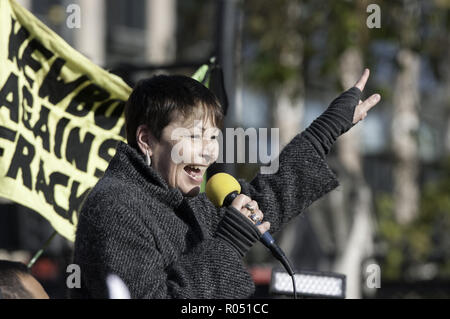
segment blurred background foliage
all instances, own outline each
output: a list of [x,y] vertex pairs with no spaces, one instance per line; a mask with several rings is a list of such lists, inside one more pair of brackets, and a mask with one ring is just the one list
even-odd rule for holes
[[[442,162],[442,175],[436,180],[424,185],[420,200],[420,208],[419,215],[411,224],[401,225],[395,220],[392,195],[388,194],[379,195],[376,201],[376,210],[378,222],[378,240],[382,248],[381,259],[385,279],[391,280],[400,278],[408,280],[438,278],[450,279],[450,158]],[[420,267],[425,271],[420,273]]]
[[[438,296],[450,298],[450,0],[132,0],[22,0],[24,5],[72,45],[97,63],[121,76],[131,85],[141,78],[157,73],[180,73],[191,75],[198,66],[216,56],[223,69],[231,108],[226,120],[226,127],[276,128],[280,130],[280,148],[324,111],[333,98],[354,84],[365,66],[372,70],[363,96],[380,92],[383,100],[370,112],[368,117],[339,139],[326,159],[341,181],[341,186],[313,205],[276,238],[298,268],[341,272],[347,275],[348,297],[424,297],[433,295],[430,291],[444,291]],[[7,202],[4,207],[12,214],[1,214],[0,249],[36,251],[52,232],[51,227],[36,214],[20,213],[21,209]],[[64,281],[64,270],[72,247],[60,238],[55,238],[46,257],[65,255],[58,267],[60,276],[51,283],[60,286]],[[80,4],[84,23],[91,23],[88,29],[68,29],[65,24],[65,7],[72,2]],[[368,261],[380,264],[382,285],[376,292],[364,291],[365,265]],[[262,246],[256,246],[246,260],[250,267],[263,263],[278,266]],[[251,180],[261,163],[237,163],[228,168],[237,176]],[[368,28],[369,5],[377,5],[380,10],[380,28]],[[48,261],[37,264],[35,269],[53,269]],[[78,41],[83,37],[90,38],[91,42]],[[55,278],[58,271],[46,271]]]
[[[295,86],[288,94],[293,101],[298,96],[305,97],[341,91],[348,88],[340,77],[343,71],[340,59],[349,48],[356,48],[364,66],[372,69],[372,75],[365,90],[379,92],[384,100],[372,113],[381,113],[384,144],[375,153],[363,152],[365,171],[364,178],[371,187],[373,202],[374,231],[373,238],[375,247],[372,255],[381,266],[383,282],[394,281],[450,280],[450,151],[448,144],[450,105],[449,83],[450,79],[450,18],[449,13],[450,1],[381,1],[298,1],[290,0],[268,1],[246,0],[241,3],[244,14],[244,32],[245,46],[242,65],[246,83],[267,95],[273,95],[268,99],[275,105],[273,96],[287,86]],[[396,102],[410,94],[416,95],[417,99],[411,103],[409,114],[414,113],[418,123],[416,128],[408,128],[406,133],[415,145],[416,154],[412,151],[401,152],[402,145],[394,141],[396,122],[412,120],[405,112],[395,118],[393,114]],[[415,205],[417,209],[408,222],[402,222],[396,211],[402,203],[394,188],[410,188],[399,176],[392,173],[402,166],[413,167],[412,179],[418,190]],[[407,52],[413,58],[417,57],[419,72],[406,75],[410,80],[417,73],[417,84],[408,91],[397,93],[402,86],[399,74],[415,68],[398,52]],[[381,9],[381,28],[369,29],[365,24],[369,14],[366,10],[370,4],[377,4]],[[384,170],[377,172],[380,167],[373,163],[384,162]],[[369,133],[364,138],[375,137]],[[404,149],[412,149],[407,144]],[[310,121],[306,120],[303,127]]]

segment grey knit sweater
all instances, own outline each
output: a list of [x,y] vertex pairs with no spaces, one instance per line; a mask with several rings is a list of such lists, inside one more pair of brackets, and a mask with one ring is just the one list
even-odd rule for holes
[[[193,198],[184,197],[178,189],[170,188],[160,175],[146,164],[141,155],[126,143],[119,143],[116,153],[103,176],[89,194],[80,213],[75,242],[74,262],[81,267],[81,288],[72,288],[69,293],[73,298],[107,298],[105,279],[106,274],[113,273],[121,277],[129,289],[133,298],[248,298],[254,293],[254,284],[238,252],[226,241],[216,234],[217,228],[225,213],[226,208],[216,209],[203,193]],[[275,233],[317,199],[338,186],[336,177],[318,151],[303,133],[296,136],[281,152],[279,169],[276,174],[265,175],[259,174],[249,183],[240,179],[242,192],[257,201],[267,220],[271,223],[270,233]]]

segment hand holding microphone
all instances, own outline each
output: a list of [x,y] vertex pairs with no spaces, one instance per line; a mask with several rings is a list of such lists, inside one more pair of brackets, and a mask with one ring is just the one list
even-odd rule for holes
[[[271,227],[269,222],[260,223],[263,216],[262,212],[259,210],[257,202],[251,200],[251,198],[245,195],[240,195],[241,187],[238,181],[231,175],[224,173],[217,173],[209,179],[206,185],[206,195],[216,207],[231,207],[243,215],[248,220],[249,218],[258,229],[261,234],[260,239],[265,246],[270,249],[274,257],[278,259],[283,265],[292,277],[294,273],[293,269],[284,253],[275,242],[273,238],[267,230]],[[238,221],[236,217],[231,218],[232,214],[228,214],[223,220],[228,225],[237,225]],[[231,235],[237,233],[231,230],[226,233]],[[222,232],[225,227],[221,227],[220,231]],[[246,227],[241,229],[245,231]]]
[[257,202],[244,194],[236,195],[236,198],[232,201],[231,206],[233,207],[250,220],[256,225],[261,234],[263,234],[270,229],[270,222],[266,221],[262,223],[264,216],[261,210],[260,210]]
[[[264,217],[263,213],[259,210],[258,203],[247,196],[240,193],[241,187],[238,181],[231,175],[224,173],[217,173],[209,179],[206,185],[206,195],[216,207],[220,207],[224,206],[233,210],[225,213],[218,230],[218,235],[235,247],[242,256],[248,250],[255,240],[255,232],[260,232],[259,238],[261,241],[283,265],[291,277],[293,284],[294,300],[296,297],[296,292],[295,273],[292,266],[282,250],[278,246],[268,231],[270,224],[268,221],[261,223]],[[249,219],[255,227],[241,227],[240,222],[247,223]],[[234,210],[237,214],[232,214]],[[254,230],[257,226],[258,231]]]

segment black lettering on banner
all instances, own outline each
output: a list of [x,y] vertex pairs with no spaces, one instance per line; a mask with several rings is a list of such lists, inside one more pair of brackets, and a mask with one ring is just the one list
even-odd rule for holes
[[84,200],[88,194],[91,189],[91,188],[86,189],[80,196],[77,196],[78,188],[80,184],[79,182],[75,181],[73,181],[71,189],[71,191],[69,199],[69,205],[68,214],[67,214],[69,217],[72,216],[72,218],[71,222],[74,223],[73,216],[73,212],[79,212],[79,210]]
[[[60,172],[53,172],[50,176],[50,182],[53,194],[54,194],[54,189],[56,185],[60,185],[66,187],[68,183],[70,177]],[[55,198],[53,201],[53,207],[56,213],[60,215],[60,216],[69,220],[69,216],[67,213],[66,209],[65,209],[57,204]]]
[[28,189],[32,190],[32,178],[30,166],[35,154],[35,150],[32,144],[26,140],[19,134],[15,152],[11,161],[11,164],[6,175],[6,176],[12,178],[16,180],[19,169],[21,170],[22,174],[23,183]]
[[33,129],[34,136],[37,137],[41,137],[43,146],[45,150],[50,151],[49,140],[49,135],[48,118],[50,111],[50,110],[43,105],[42,104],[39,119],[36,123]]
[[[1,138],[14,142],[16,135],[17,132],[6,127],[0,126],[0,138]],[[3,156],[4,150],[4,149],[0,147],[0,156]]]
[[49,179],[49,183],[46,182],[45,173],[42,158],[39,165],[39,170],[36,181],[35,189],[37,193],[42,193],[45,199],[48,204],[52,205],[56,213],[57,213],[62,217],[67,219],[67,215],[65,209],[56,204],[54,197],[54,190],[56,185],[61,185],[65,187],[67,186],[69,180],[68,176],[62,173],[58,172],[54,172],[50,174]]
[[[3,86],[0,91],[0,110],[4,105],[9,109],[10,113],[10,119],[16,123],[18,122],[18,107],[19,103],[18,96],[18,76],[13,73],[11,73]],[[11,93],[12,95],[11,100],[6,99]]]
[[[94,117],[95,124],[106,130],[110,130],[116,125],[124,110],[125,106],[125,102],[121,100],[116,99],[112,99],[107,101],[103,103],[96,109]],[[105,115],[113,104],[113,110],[109,116]]]
[[67,142],[66,151],[66,158],[68,162],[72,164],[75,160],[76,167],[81,170],[85,172],[87,171],[88,162],[90,150],[94,136],[92,133],[88,132],[86,134],[83,142],[81,141],[80,136],[80,128],[77,127],[72,129],[69,134]]
[[0,138],[2,138],[12,142],[16,141],[15,140],[16,134],[17,132],[6,127],[0,126]]
[[21,25],[19,29],[16,34],[14,31],[16,22],[12,17],[11,20],[11,31],[9,36],[8,55],[8,59],[13,62],[15,57],[16,63],[18,67],[23,73],[26,79],[31,87],[33,84],[33,79],[29,77],[25,70],[25,66],[29,66],[32,70],[36,72],[42,67],[41,63],[37,60],[35,60],[32,56],[35,51],[39,51],[46,59],[50,59],[53,55],[53,53],[44,47],[40,42],[35,39],[31,40],[28,44],[23,53],[21,58],[19,58],[19,50],[23,43],[27,40],[30,35],[30,33],[27,29],[22,26]]
[[53,196],[49,187],[46,182],[44,169],[43,168],[43,162],[44,161],[40,160],[39,167],[39,169],[36,180],[35,189],[37,193],[42,192],[47,203],[52,204],[53,200]]
[[8,59],[13,62],[14,62],[14,58],[16,58],[17,62],[16,62],[19,67],[19,58],[18,56],[20,47],[30,35],[29,31],[22,26],[21,26],[17,32],[17,33],[14,32],[15,26],[16,21],[12,18],[11,19],[11,30],[9,38],[8,53]]
[[66,111],[76,116],[83,117],[87,115],[91,111],[93,107],[95,102],[99,102],[105,100],[110,96],[109,92],[95,84],[90,84],[82,89],[72,100],[68,106]]
[[101,170],[97,168],[96,169],[94,173],[94,175],[96,178],[100,178],[104,175],[104,171]]
[[119,131],[119,135],[125,138],[126,138],[126,136],[125,123],[124,123],[121,128],[120,133]]
[[[111,150],[115,150],[119,141],[114,139],[105,139],[107,140],[103,141],[99,148],[99,152],[98,155],[107,162],[109,163],[113,156],[108,152]],[[96,167],[95,173],[95,177],[99,178],[103,176],[104,172]]]
[[28,76],[25,70],[25,66],[29,66],[36,73],[42,66],[39,61],[34,59],[32,55],[35,51],[39,51],[48,61],[53,55],[53,53],[45,48],[42,44],[35,39],[34,39],[29,42],[24,51],[20,60],[18,60],[18,64],[30,86],[34,85],[33,84],[34,80]]
[[57,57],[53,63],[49,71],[45,77],[43,82],[39,90],[39,97],[43,99],[47,97],[51,104],[57,104],[78,87],[83,83],[88,80],[87,76],[83,75],[79,77],[75,80],[67,83],[60,77],[60,73],[63,66],[66,62],[64,59]]
[[33,108],[33,96],[26,86],[24,85],[22,88],[22,122],[24,125],[28,130],[32,130],[32,126],[30,122],[30,121],[32,117],[32,112],[28,111],[25,102],[27,102],[29,108]]
[[70,121],[69,119],[62,117],[58,122],[56,128],[55,137],[54,154],[60,159],[62,158],[61,154],[61,150],[62,142],[64,134],[64,131],[66,127]]

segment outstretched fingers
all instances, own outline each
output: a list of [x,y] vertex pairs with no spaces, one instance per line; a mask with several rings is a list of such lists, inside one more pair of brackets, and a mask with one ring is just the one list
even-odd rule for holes
[[368,98],[363,102],[359,102],[361,103],[356,107],[353,120],[353,123],[357,123],[358,121],[362,120],[367,116],[367,112],[378,103],[381,99],[381,98],[380,94],[374,94]]
[[366,67],[360,79],[356,82],[355,87],[356,87],[361,91],[363,91],[368,79],[370,74],[370,70],[367,68]]

